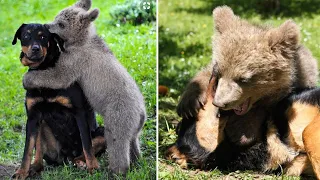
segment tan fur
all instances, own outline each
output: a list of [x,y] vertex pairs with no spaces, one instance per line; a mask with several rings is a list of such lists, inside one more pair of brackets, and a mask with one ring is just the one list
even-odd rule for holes
[[287,165],[285,170],[285,174],[291,176],[300,176],[301,174],[310,175],[314,175],[312,167],[307,155],[305,154],[301,154],[295,158],[294,159],[294,160]]
[[72,105],[69,98],[61,96],[56,96],[58,97],[50,98],[47,100],[50,102],[55,102],[67,107],[70,108],[72,107]]
[[23,160],[21,164],[19,169],[15,172],[15,179],[26,179],[29,174],[29,172],[31,161],[33,149],[35,146],[35,136],[31,134],[29,144],[29,148],[27,150],[27,154],[26,159]]
[[[224,138],[223,132],[224,126],[225,128],[226,121],[220,120],[220,122],[217,116],[218,112],[218,108],[213,105],[212,88],[208,88],[207,95],[207,101],[203,108],[199,110],[198,116],[196,124],[196,136],[198,140],[200,145],[205,149],[211,153]],[[213,78],[210,83],[210,87],[214,85],[215,81]]]
[[179,165],[180,165],[181,168],[187,168],[188,166],[187,162],[188,160],[186,156],[180,152],[176,146],[175,145],[171,147],[167,150],[165,155],[166,159],[173,161]]
[[308,49],[299,44],[299,28],[293,21],[289,20],[276,28],[257,26],[251,24],[235,15],[230,8],[226,6],[216,8],[213,12],[215,27],[215,34],[213,42],[213,60],[205,69],[200,72],[193,78],[180,99],[178,107],[178,115],[185,117],[194,117],[205,102],[205,93],[213,68],[220,72],[219,77],[221,77],[215,95],[214,104],[225,109],[232,109],[238,106],[250,98],[249,110],[254,106],[268,106],[273,104],[286,95],[291,91],[292,87],[315,87],[318,79],[317,63]]
[[293,104],[292,108],[290,108],[288,112],[287,111],[289,121],[290,133],[292,137],[292,141],[290,142],[297,144],[297,148],[302,151],[306,151],[305,150],[302,138],[302,134],[304,130],[311,121],[317,116],[319,111],[318,107],[306,104],[303,104],[298,102]]
[[305,147],[307,153],[310,160],[312,164],[313,169],[318,179],[320,179],[320,117],[318,112],[316,119],[315,117],[312,122],[307,126],[303,132],[303,140]]
[[35,97],[37,98],[26,98],[26,105],[28,110],[29,110],[33,107],[32,106],[39,102],[43,101],[43,98],[39,97]]
[[284,164],[288,162],[290,162],[299,154],[293,149],[292,149],[284,144],[282,142],[279,138],[277,134],[277,130],[273,124],[269,123],[268,125],[267,140],[268,147],[268,151],[270,154],[269,162],[265,165],[265,171],[278,169],[279,165]]

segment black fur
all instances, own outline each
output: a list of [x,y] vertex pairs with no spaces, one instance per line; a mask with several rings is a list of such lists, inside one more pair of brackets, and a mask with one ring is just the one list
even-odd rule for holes
[[[79,85],[75,84],[68,88],[56,90],[44,88],[38,89],[27,89],[26,98],[42,98],[43,101],[36,103],[28,110],[26,106],[28,116],[27,123],[26,146],[27,146],[30,136],[38,133],[38,129],[43,120],[46,122],[52,131],[56,139],[61,145],[61,151],[59,154],[63,156],[65,160],[68,158],[73,158],[81,155],[83,151],[83,147],[88,153],[88,147],[92,148],[91,137],[102,136],[105,134],[97,126],[94,111],[88,103]],[[23,24],[17,31],[14,37],[12,44],[15,44],[17,39],[21,39],[21,46],[27,46],[35,43],[35,41],[43,47],[48,48],[46,57],[39,66],[28,70],[31,71],[43,70],[52,67],[54,67],[60,55],[60,50],[63,50],[63,41],[56,35],[50,33],[42,24]],[[71,107],[64,106],[64,105],[57,102],[50,102],[49,99],[57,97],[58,96],[62,96],[70,100]],[[46,155],[44,155],[44,159],[50,164],[54,164],[59,163],[57,159],[53,159]],[[28,38],[20,38],[28,29],[32,32]],[[46,38],[40,39],[37,36],[39,31],[43,32]],[[24,57],[24,53],[21,52],[20,59]],[[26,156],[26,150],[25,148],[24,156]]]

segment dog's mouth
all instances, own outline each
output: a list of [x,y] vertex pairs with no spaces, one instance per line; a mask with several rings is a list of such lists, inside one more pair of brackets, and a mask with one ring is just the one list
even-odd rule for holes
[[22,57],[21,62],[24,66],[27,66],[32,69],[38,68],[43,61],[45,57],[43,56],[39,58],[40,57],[32,58],[32,59],[25,55],[26,56]]
[[235,113],[235,114],[239,115],[243,115],[247,113],[249,111],[250,107],[250,102],[251,98],[247,98],[243,103],[238,106],[234,108],[233,109]]

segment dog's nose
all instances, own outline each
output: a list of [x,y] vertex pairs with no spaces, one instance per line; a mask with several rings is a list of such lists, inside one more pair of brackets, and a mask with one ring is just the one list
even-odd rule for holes
[[35,44],[36,45],[32,45],[32,52],[38,52],[40,50],[40,46]]

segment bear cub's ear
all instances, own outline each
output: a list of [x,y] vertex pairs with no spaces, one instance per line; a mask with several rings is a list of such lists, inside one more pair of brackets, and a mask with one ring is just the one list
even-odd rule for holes
[[215,30],[219,33],[221,34],[227,30],[232,28],[235,23],[235,22],[238,18],[239,17],[235,16],[231,8],[227,6],[222,6],[215,8],[213,11],[213,18],[215,26]]
[[268,36],[267,36],[269,40],[269,46],[272,47],[276,46],[280,46],[283,48],[289,48],[293,47],[294,49],[299,42],[299,37],[300,31],[299,27],[295,24],[295,22],[291,20],[287,20],[287,21],[283,23],[280,27],[273,29],[271,29]]
[[80,0],[73,6],[79,7],[87,11],[90,9],[92,3],[91,0]]
[[94,9],[86,13],[81,17],[81,21],[86,22],[92,22],[98,17],[99,13],[99,9]]

